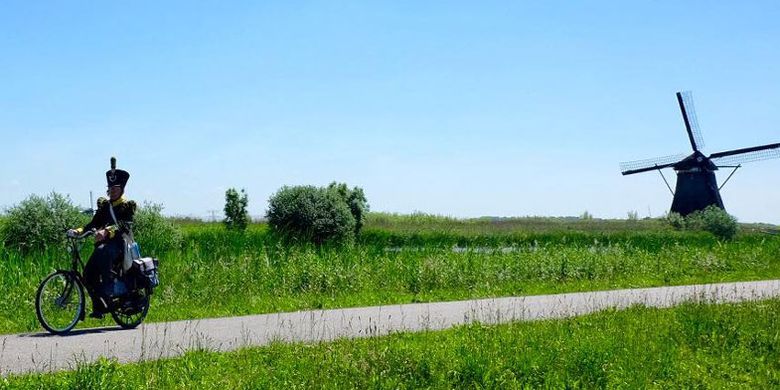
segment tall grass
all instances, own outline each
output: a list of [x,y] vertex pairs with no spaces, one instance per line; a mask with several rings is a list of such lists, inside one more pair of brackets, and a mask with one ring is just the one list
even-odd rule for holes
[[444,331],[413,334],[397,334],[385,337],[314,344],[279,344],[227,353],[196,351],[179,358],[124,365],[106,360],[78,367],[76,371],[0,379],[0,384],[12,388],[134,389],[139,388],[171,389],[176,388],[427,388],[440,389],[463,388],[660,388],[777,388],[780,384],[780,299],[760,302],[720,305],[687,304],[673,309],[654,309],[634,307],[624,311],[609,311],[571,319],[489,326],[477,324]]
[[446,231],[451,232],[485,234],[515,232],[519,231],[530,232],[557,232],[566,231],[605,232],[667,231],[673,229],[664,219],[641,219],[617,220],[571,217],[500,217],[460,218],[420,213],[410,215],[374,212],[367,215],[367,226],[377,229],[394,232],[433,231]]
[[[246,232],[228,232],[219,224],[187,224],[181,228],[183,236],[179,249],[155,253],[156,248],[165,248],[152,242],[141,242],[142,250],[161,259],[161,284],[153,297],[149,321],[159,321],[307,309],[429,301],[691,283],[780,278],[780,236],[748,234],[726,243],[719,242],[707,234],[660,231],[607,233],[551,232],[471,235],[453,232],[437,235],[378,232],[355,245],[339,247],[286,246],[267,233],[266,225],[252,224]],[[52,251],[25,256],[0,248],[0,333],[37,330],[33,301],[37,284],[52,270],[70,265],[65,252]],[[89,320],[84,326],[110,324]],[[85,260],[90,248],[85,248]]]

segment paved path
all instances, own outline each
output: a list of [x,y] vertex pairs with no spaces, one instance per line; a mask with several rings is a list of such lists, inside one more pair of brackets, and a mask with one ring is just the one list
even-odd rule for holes
[[2,374],[71,369],[80,362],[91,362],[101,356],[118,359],[121,363],[182,355],[187,350],[197,348],[225,351],[252,345],[264,345],[276,340],[316,342],[344,338],[355,338],[382,335],[397,331],[438,330],[474,321],[489,323],[569,317],[611,308],[623,308],[637,304],[655,307],[669,307],[684,301],[732,302],[780,297],[780,280],[634,289],[432,303],[381,306],[359,308],[320,310],[146,324],[134,330],[121,330],[117,328],[77,329],[67,337],[51,336],[44,333],[9,335],[0,337],[0,370]]

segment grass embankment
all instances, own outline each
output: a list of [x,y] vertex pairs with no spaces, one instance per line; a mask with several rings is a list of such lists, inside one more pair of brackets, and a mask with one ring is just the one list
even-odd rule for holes
[[726,388],[741,386],[757,388],[777,388],[780,384],[780,299],[760,302],[723,305],[688,304],[672,309],[654,309],[634,307],[624,311],[609,311],[572,319],[490,326],[473,325],[442,331],[315,344],[278,344],[228,353],[192,352],[180,358],[124,365],[105,360],[80,367],[74,372],[26,376],[0,380],[0,384],[12,388],[104,388],[121,389],[154,388],[440,388],[602,387],[651,388],[687,387]]
[[[744,234],[732,242],[720,243],[707,233],[680,232],[663,229],[597,231],[598,225],[590,225],[590,230],[563,231],[523,229],[519,227],[509,232],[452,232],[447,222],[434,224],[418,224],[416,230],[404,232],[370,225],[361,242],[349,248],[321,248],[283,245],[269,236],[264,225],[254,225],[244,234],[228,233],[220,224],[187,224],[182,227],[184,239],[180,249],[162,253],[153,242],[141,242],[144,252],[161,258],[161,286],[156,290],[148,322],[308,309],[387,304],[663,285],[780,278],[780,237],[761,234]],[[63,251],[24,256],[0,248],[0,328],[0,333],[40,330],[34,314],[34,296],[38,283],[55,268],[67,267],[69,263]],[[110,325],[110,320],[89,320],[79,327]],[[453,251],[453,246],[468,247],[472,250]]]

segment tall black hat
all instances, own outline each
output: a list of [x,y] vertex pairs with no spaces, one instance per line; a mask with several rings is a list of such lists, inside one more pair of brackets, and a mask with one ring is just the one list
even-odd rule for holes
[[108,187],[119,186],[124,189],[127,182],[129,180],[130,174],[126,171],[120,169],[116,169],[116,158],[111,156],[111,169],[106,172],[107,185]]

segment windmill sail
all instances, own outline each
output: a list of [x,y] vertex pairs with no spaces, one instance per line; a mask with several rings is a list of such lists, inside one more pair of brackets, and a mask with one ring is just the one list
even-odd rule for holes
[[709,157],[714,164],[722,166],[729,165],[739,165],[744,163],[780,158],[780,143],[775,143],[766,145],[721,152],[711,154]]
[[620,164],[622,174],[627,175],[672,167],[676,172],[677,180],[671,210],[684,216],[713,205],[725,210],[715,173],[719,168],[727,166],[737,166],[743,163],[776,158],[780,158],[780,143],[770,144],[747,148],[718,152],[707,156],[701,152],[704,144],[693,103],[692,94],[688,92],[677,92],[677,98],[693,153],[687,156],[683,155],[670,156],[653,159],[635,161]]
[[623,175],[628,175],[659,169],[663,169],[671,166],[684,159],[688,155],[684,154],[667,156],[621,163],[620,168]]
[[693,151],[698,151],[704,148],[705,144],[702,136],[694,106],[692,94],[689,90],[684,92],[677,92],[677,98],[689,138]]

